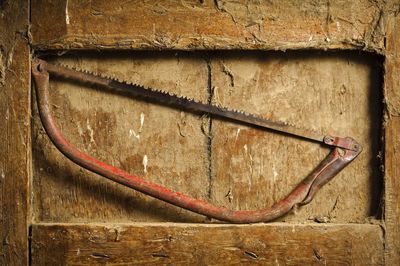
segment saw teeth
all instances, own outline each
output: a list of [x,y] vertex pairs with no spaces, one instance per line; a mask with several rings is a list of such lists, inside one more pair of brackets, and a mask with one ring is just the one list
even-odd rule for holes
[[[199,100],[190,98],[186,96],[179,96],[173,92],[165,91],[161,89],[155,89],[151,88],[135,83],[135,82],[119,80],[115,75],[109,75],[102,73],[96,73],[96,72],[81,68],[77,66],[72,66],[63,63],[57,62],[56,65],[65,68],[91,75],[106,79],[112,80],[120,83],[130,85],[150,91],[162,94],[168,95],[175,98],[180,99],[191,102],[204,104]],[[213,106],[228,112],[232,112],[254,118],[258,119],[267,120],[277,124],[294,128],[299,130],[317,133],[314,129],[305,129],[288,122],[284,121],[276,121],[254,114],[246,112],[242,110],[231,109],[231,108],[221,106],[218,102],[213,99],[209,105]],[[89,80],[87,83],[91,83]]]

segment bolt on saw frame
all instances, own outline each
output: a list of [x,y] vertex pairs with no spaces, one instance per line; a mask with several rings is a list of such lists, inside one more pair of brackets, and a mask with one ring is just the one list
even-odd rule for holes
[[[290,212],[294,207],[307,204],[312,200],[318,190],[332,179],[361,153],[362,147],[357,141],[350,137],[337,137],[320,134],[316,132],[299,128],[290,124],[270,120],[259,116],[228,108],[205,103],[185,97],[181,97],[170,93],[118,80],[110,76],[95,73],[65,66],[51,64],[35,57],[32,62],[32,73],[35,83],[38,107],[41,121],[46,132],[52,142],[62,154],[78,165],[88,170],[120,184],[176,206],[222,221],[234,223],[255,223],[272,221]],[[331,147],[331,151],[324,160],[285,197],[272,206],[257,210],[246,210],[236,211],[185,195],[126,172],[99,160],[79,150],[64,137],[52,115],[49,93],[49,85],[50,75],[89,84],[108,89],[119,91],[126,91],[134,96],[148,101],[166,105],[201,114],[207,113],[234,122],[271,130],[291,135]]]

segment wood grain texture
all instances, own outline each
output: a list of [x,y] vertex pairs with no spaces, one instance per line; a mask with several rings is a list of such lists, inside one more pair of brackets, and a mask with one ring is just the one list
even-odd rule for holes
[[[296,221],[319,220],[334,222],[364,222],[367,217],[376,215],[380,200],[381,174],[379,170],[379,161],[376,157],[379,151],[381,113],[381,83],[378,58],[366,54],[361,56],[348,53],[269,53],[261,52],[245,54],[241,52],[217,56],[212,61],[212,73],[213,101],[217,104],[242,110],[279,121],[286,122],[305,129],[311,129],[324,134],[343,137],[350,136],[356,139],[364,147],[361,155],[322,189],[311,204],[303,207],[292,215],[283,217],[284,221]],[[272,205],[285,196],[320,163],[328,153],[328,149],[318,144],[278,134],[222,121],[212,120],[212,199],[219,204],[235,209],[256,209]]]
[[389,116],[400,116],[400,80],[398,77],[400,69],[400,24],[399,26],[400,20],[399,16],[393,17],[389,20],[387,32],[387,44],[385,56],[386,61],[385,68],[385,81],[387,85],[385,87],[385,102]]
[[324,49],[363,49],[382,52],[384,45],[384,28],[386,12],[386,5],[380,1],[369,1],[365,0],[351,1],[347,0],[339,1],[259,1],[204,0],[166,1],[118,1],[32,0],[32,28],[33,44],[36,49],[235,49],[269,49],[278,50],[311,48]]
[[[298,225],[282,224],[246,226],[147,225],[33,225],[33,264],[80,264],[131,263],[188,264],[198,262],[208,264],[219,262],[273,264],[379,264],[400,265],[399,133],[400,129],[399,28],[398,3],[394,1],[293,1],[206,1],[122,1],[32,0],[32,25],[33,47],[38,50],[91,49],[258,49],[275,50],[298,49],[364,49],[385,55],[385,99],[387,111],[385,115],[385,224],[384,242],[380,227],[371,225]],[[328,152],[314,145],[269,134],[241,127],[239,134],[235,126],[212,121],[213,148],[211,165],[207,153],[208,118],[198,119],[158,107],[153,108],[138,102],[132,107],[131,100],[122,95],[103,95],[95,90],[79,89],[76,85],[55,82],[54,111],[64,131],[80,148],[129,171],[140,174],[198,197],[239,209],[269,205],[293,187]],[[292,62],[293,55],[287,55],[265,62],[245,56],[222,56],[213,59],[211,65],[215,101],[307,126],[313,123],[317,130],[333,130],[335,134],[348,130],[367,147],[362,156],[320,192],[314,202],[282,220],[297,222],[325,221],[338,222],[363,222],[378,209],[380,185],[376,159],[379,143],[379,105],[373,97],[379,98],[379,87],[375,78],[367,93],[361,89],[367,87],[366,73],[381,74],[367,54],[350,55],[346,66],[344,56],[327,60],[320,57],[298,56],[300,62]],[[61,156],[48,141],[34,112],[34,213],[36,222],[175,221],[204,221],[204,217],[199,217],[148,199],[79,169]],[[6,79],[5,73],[24,73],[26,66],[18,65],[17,58],[29,55],[29,51],[22,46],[20,37],[13,48],[9,37],[0,49],[0,82],[6,90],[0,90],[0,114],[7,118],[20,119],[24,123],[6,122],[7,131],[0,131],[0,147],[16,157],[0,157],[0,170],[7,169],[2,188],[2,252],[1,263],[26,261],[26,183],[29,167],[30,147],[29,133],[21,129],[27,122],[24,115],[29,113],[28,91],[11,89],[11,85],[25,87],[27,80]],[[201,59],[146,56],[145,61],[140,55],[137,60],[120,57],[102,60],[89,56],[79,60],[73,57],[65,58],[66,62],[140,81],[148,85],[157,85],[207,100],[206,63]],[[167,149],[162,156],[138,143],[140,139],[161,146],[178,145],[185,153],[177,155],[176,149]],[[20,20],[19,16],[2,16],[1,33],[6,30],[13,34],[9,27],[11,20]],[[319,116],[317,123],[305,114],[311,110],[315,113],[334,113],[326,120]],[[0,6],[17,14],[16,7],[21,2],[3,1]],[[147,125],[148,118],[161,123],[162,130],[169,132],[156,137],[157,125]],[[289,87],[293,90],[264,92],[273,84],[278,88]],[[176,170],[168,167],[178,161],[191,164]],[[318,103],[312,98],[328,88],[332,88]],[[182,71],[198,77],[186,80],[177,73]],[[277,101],[288,94],[295,101],[281,103]],[[271,77],[271,69],[290,78]],[[265,97],[274,98],[273,105],[264,104]],[[144,154],[148,156],[147,175],[143,163]],[[15,36],[30,37],[20,28]],[[8,105],[9,97],[14,97],[19,104]],[[296,173],[285,172],[295,162]],[[160,172],[179,177],[175,179],[164,178]],[[162,70],[161,79],[149,72]],[[195,90],[181,89],[181,84],[193,86]],[[193,137],[194,146],[188,147],[188,136]],[[236,101],[230,96],[239,94],[243,101]],[[163,117],[156,117],[157,110],[163,110]],[[145,123],[140,133],[142,112]],[[251,78],[253,67],[259,75]],[[303,158],[292,156],[295,152],[303,154]],[[16,209],[15,217],[5,216]],[[6,69],[10,57],[13,68]],[[27,145],[24,150],[19,146],[24,140]],[[121,111],[121,117],[115,117],[115,110]],[[330,123],[337,118],[341,126]],[[365,119],[372,121],[372,126],[365,124]],[[12,51],[23,51],[18,57]],[[198,179],[187,178],[194,175],[202,177]],[[126,72],[131,67],[140,69]],[[17,157],[18,163],[10,164]]]
[[1,152],[0,161],[0,265],[24,265],[28,263],[28,227],[29,203],[28,185],[31,174],[30,163],[31,154],[30,121],[30,52],[27,38],[29,7],[28,1],[2,1],[0,7],[0,148]]
[[[51,80],[51,94],[54,115],[67,139],[83,151],[130,173],[200,199],[207,199],[209,187],[207,147],[208,118],[141,101],[125,95],[106,92],[79,84],[74,84],[63,81]],[[34,220],[52,222],[112,221],[116,222],[139,221],[203,221],[204,217],[196,215],[129,189],[83,170],[63,156],[52,144],[43,130],[35,106],[34,117],[34,184]],[[106,73],[127,81],[139,82],[145,86],[150,86],[205,101],[208,96],[207,89],[208,71],[206,62],[203,58],[173,53],[110,53],[93,55],[65,56],[57,61],[101,73]]]
[[[375,157],[378,153],[381,115],[379,71],[373,70],[379,61],[376,57],[358,56],[347,53],[311,53],[304,55],[297,53],[214,53],[206,60],[198,54],[146,53],[95,54],[64,57],[61,61],[149,86],[168,90],[208,102],[208,66],[211,71],[211,84],[215,103],[242,110],[334,135],[355,137],[365,148],[360,157],[324,188],[314,202],[293,215],[283,218],[289,221],[362,222],[377,213],[380,193],[379,161]],[[263,208],[271,205],[291,191],[327,154],[327,149],[315,144],[218,120],[212,120],[212,131],[208,140],[208,118],[136,101],[126,96],[106,93],[75,84],[52,81],[54,113],[67,138],[84,151],[129,172],[198,198],[209,200],[218,205],[229,207],[235,210]],[[127,189],[81,169],[60,154],[45,135],[36,111],[34,115],[34,219],[39,222],[209,221],[202,217],[194,215]],[[352,104],[357,99],[359,105]]]
[[278,223],[267,225],[253,225],[249,226],[174,224],[160,224],[125,225],[121,224],[95,225],[34,225],[32,229],[32,265],[151,265],[242,265],[246,264],[271,265],[383,265],[383,237],[379,225],[294,225]]
[[387,50],[385,64],[385,100],[386,104],[385,125],[385,191],[384,197],[385,203],[385,224],[386,234],[385,249],[386,253],[385,258],[386,265],[400,265],[400,171],[400,165],[399,161],[400,155],[400,44],[399,40],[400,36],[400,16],[397,17],[393,17],[389,24],[388,33]]
[[400,117],[393,117],[387,121],[385,125],[385,144],[388,152],[385,153],[385,192],[384,196],[385,206],[385,214],[384,218],[385,228],[385,259],[386,265],[398,265],[400,262],[400,197],[399,193],[400,185],[400,168],[399,164],[400,152],[400,139],[399,135],[400,129]]

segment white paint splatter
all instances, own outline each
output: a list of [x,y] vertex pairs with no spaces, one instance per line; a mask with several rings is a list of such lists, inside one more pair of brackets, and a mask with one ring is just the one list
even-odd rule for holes
[[130,129],[129,131],[129,135],[130,139],[132,136],[139,140],[140,140],[140,135],[136,133],[133,129]]
[[144,155],[143,159],[144,173],[148,173],[147,172],[148,159],[147,155]]
[[240,128],[239,128],[238,127],[236,134],[235,142],[238,138],[241,130]]
[[145,114],[142,112],[140,115],[140,124],[139,133],[140,133],[142,129],[144,124]]
[[81,126],[80,123],[77,123],[78,132],[80,136],[83,136],[83,131]]
[[278,175],[278,173],[275,168],[275,166],[274,164],[272,168],[273,174],[273,175],[274,181],[275,179]]
[[336,25],[337,29],[340,33],[341,30],[341,27],[339,22],[337,20]]
[[249,155],[249,159],[250,159],[248,163],[249,171],[250,169],[250,174],[247,175],[247,179],[248,183],[250,186],[249,185],[249,190],[250,190],[252,182],[253,170],[253,158],[251,154],[251,153],[248,152],[248,147],[246,143],[243,147],[246,153],[247,154]]
[[68,11],[68,0],[66,2],[65,17],[66,15],[66,24],[69,25],[70,23],[70,21]]
[[9,118],[9,108],[7,108],[5,118],[7,121]]
[[142,112],[140,115],[140,126],[137,134],[134,129],[129,129],[129,138],[133,137],[137,139],[138,140],[140,140],[140,134],[142,131],[143,126],[144,124],[145,114]]
[[87,130],[89,131],[90,135],[90,142],[92,143],[96,142],[94,140],[94,132],[89,123],[89,119],[88,118],[86,122],[87,126]]
[[249,153],[249,157],[251,166],[252,169],[253,162],[253,158],[251,153]]

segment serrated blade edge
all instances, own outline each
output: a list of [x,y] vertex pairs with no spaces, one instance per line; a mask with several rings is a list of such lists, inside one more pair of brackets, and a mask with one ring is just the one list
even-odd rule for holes
[[151,88],[147,88],[141,85],[119,80],[115,77],[108,75],[95,73],[87,70],[69,66],[61,65],[54,65],[39,59],[35,59],[41,61],[41,63],[49,73],[66,78],[70,78],[78,81],[107,87],[119,91],[127,91],[135,96],[143,98],[146,100],[171,106],[177,106],[191,111],[208,113],[220,117],[225,118],[260,127],[270,129],[302,138],[324,143],[324,136],[312,130],[300,128],[288,123],[275,121],[252,114],[247,113],[242,111],[210,104],[205,104],[200,101],[186,97],[179,96],[173,93]]

